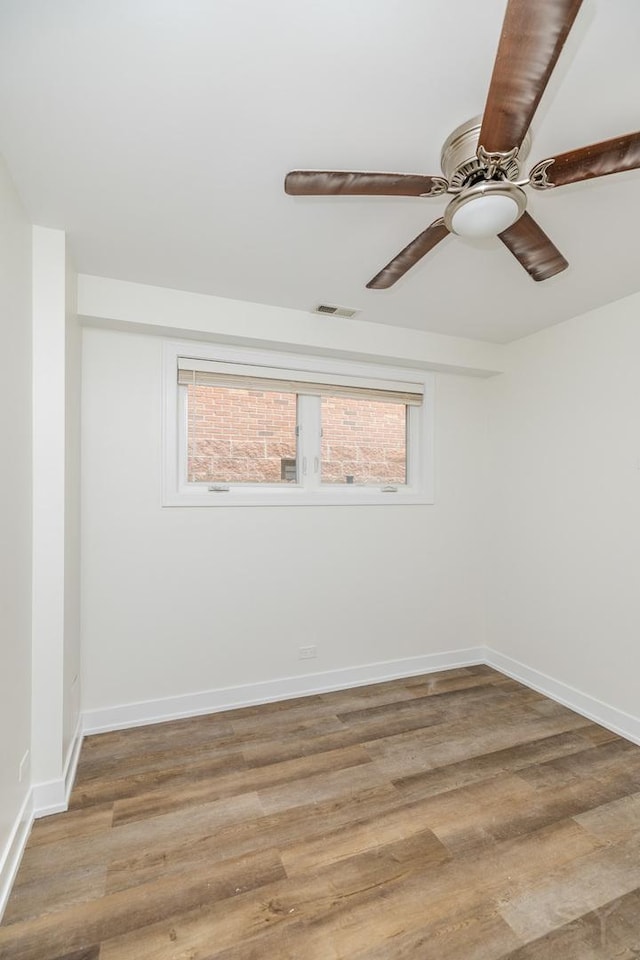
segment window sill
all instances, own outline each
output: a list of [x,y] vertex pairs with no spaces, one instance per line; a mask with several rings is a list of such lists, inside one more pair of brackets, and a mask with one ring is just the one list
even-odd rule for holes
[[348,488],[311,490],[298,487],[249,489],[240,490],[231,488],[227,491],[209,491],[205,489],[182,489],[175,493],[164,495],[162,505],[166,507],[185,506],[205,507],[256,506],[315,506],[406,505],[429,504],[434,500],[426,494],[409,488],[399,489],[395,492],[383,492],[379,489],[368,489],[349,484]]

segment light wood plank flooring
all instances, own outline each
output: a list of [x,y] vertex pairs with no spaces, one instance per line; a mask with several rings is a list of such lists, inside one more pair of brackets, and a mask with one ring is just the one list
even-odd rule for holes
[[468,668],[86,738],[69,812],[36,821],[0,931],[0,960],[438,960],[629,960],[640,957],[640,748],[486,667]]

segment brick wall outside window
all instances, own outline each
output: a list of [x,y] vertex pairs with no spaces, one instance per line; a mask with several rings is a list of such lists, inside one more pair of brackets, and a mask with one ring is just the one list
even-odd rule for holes
[[[284,482],[283,461],[296,459],[296,394],[206,386],[189,386],[187,390],[188,402],[188,481],[224,482]],[[322,480],[326,483],[404,483],[406,454],[406,409],[404,405],[348,398],[328,397],[322,399]]]
[[373,483],[391,484],[405,482],[406,466],[406,407],[402,404],[337,397],[322,398],[322,481],[326,483],[336,482]]

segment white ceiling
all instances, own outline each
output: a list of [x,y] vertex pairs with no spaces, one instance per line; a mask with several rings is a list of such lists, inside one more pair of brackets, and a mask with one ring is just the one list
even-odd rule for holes
[[[320,301],[362,308],[361,319],[496,341],[509,341],[640,289],[638,254],[639,171],[530,195],[529,209],[570,262],[569,270],[546,282],[534,283],[497,239],[476,246],[451,236],[389,291],[366,291],[365,282],[445,208],[443,198],[289,198],[283,192],[283,175],[293,168],[377,170],[439,174],[439,149],[451,130],[483,108],[505,4],[500,0],[150,0],[0,0],[0,147],[33,222],[67,230],[74,262],[80,272],[308,310]],[[533,123],[533,143],[527,169],[540,158],[640,128],[640,3],[636,0],[586,0]]]

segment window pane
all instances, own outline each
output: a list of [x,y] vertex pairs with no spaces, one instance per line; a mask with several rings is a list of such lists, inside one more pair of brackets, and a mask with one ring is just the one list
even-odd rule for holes
[[211,386],[189,386],[187,388],[187,477],[189,482],[232,483],[283,483],[296,482],[296,394],[250,390]]
[[323,483],[384,484],[406,484],[406,432],[407,408],[405,404],[338,397],[324,397],[322,401],[322,458],[321,475]]

